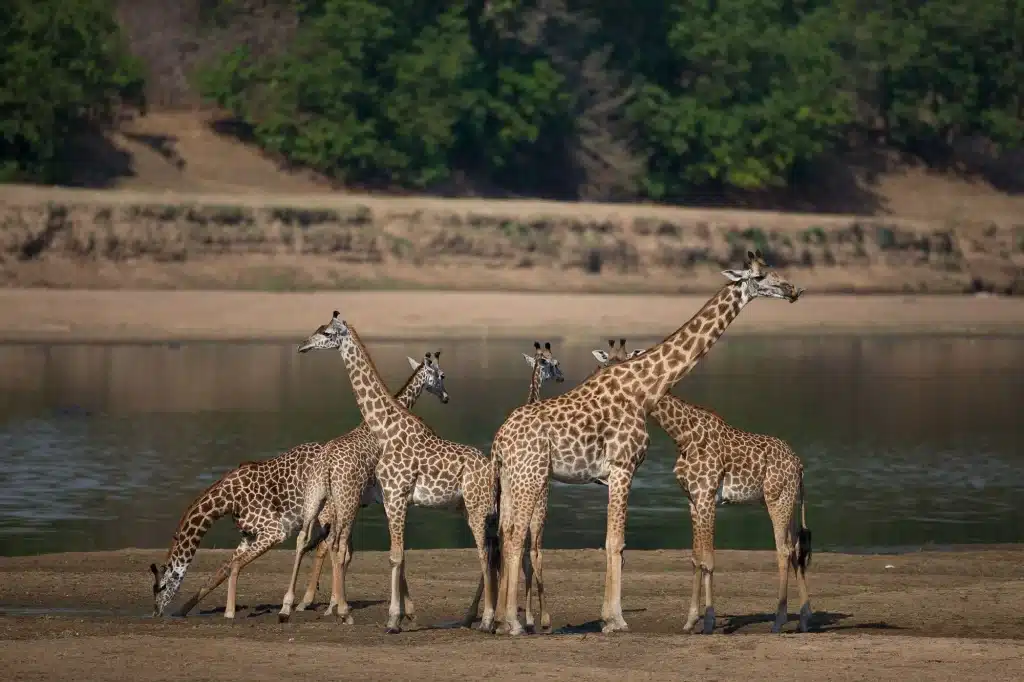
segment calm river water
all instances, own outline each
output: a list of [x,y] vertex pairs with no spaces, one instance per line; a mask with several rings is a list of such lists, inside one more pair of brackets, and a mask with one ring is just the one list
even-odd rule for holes
[[[181,512],[199,491],[241,461],[269,458],[300,442],[328,440],[355,426],[360,419],[340,358],[334,353],[297,354],[291,344],[207,344],[171,345],[0,345],[0,555],[167,546]],[[809,520],[816,548],[853,551],[900,550],[965,543],[1024,542],[1024,343],[1015,338],[725,337],[673,392],[715,410],[737,427],[786,438],[805,462]],[[525,399],[530,370],[520,354],[533,350],[529,341],[372,343],[370,349],[389,386],[398,387],[410,372],[406,359],[440,348],[451,400],[446,406],[425,394],[415,409],[441,436],[489,450],[490,439],[510,411]],[[671,474],[675,456],[670,439],[651,423],[652,447],[631,492],[627,545],[631,548],[689,548],[691,531],[685,502]],[[553,485],[545,545],[551,547],[603,547],[606,495],[604,487]],[[721,508],[718,515],[717,546],[724,548],[772,548],[771,526],[762,506]],[[464,521],[452,512],[412,509],[406,539],[411,548],[472,546]],[[597,337],[593,345],[554,344],[568,380],[560,386],[545,386],[546,395],[569,388],[595,368],[589,349],[604,346]],[[355,532],[356,548],[387,549],[383,509],[373,506],[361,513]],[[204,547],[233,547],[239,539],[230,521],[222,520],[207,537]]]

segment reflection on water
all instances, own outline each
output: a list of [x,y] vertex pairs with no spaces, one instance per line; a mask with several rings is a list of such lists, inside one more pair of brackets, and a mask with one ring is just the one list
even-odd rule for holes
[[[180,346],[144,345],[0,346],[0,554],[167,546],[181,512],[202,488],[242,461],[269,458],[300,442],[327,440],[355,426],[360,418],[340,359],[333,353],[296,354],[291,344],[188,344]],[[1024,424],[1019,416],[1024,387],[1024,344],[1012,338],[754,338],[727,336],[675,390],[679,396],[712,408],[738,427],[786,438],[805,462],[809,520],[818,549],[910,548],[931,545],[1024,541]],[[398,387],[409,372],[405,358],[441,348],[452,402],[445,406],[426,394],[415,409],[442,436],[489,450],[490,439],[510,411],[525,400],[530,371],[520,354],[533,344],[529,342],[371,344],[370,349],[389,386]],[[668,438],[652,424],[652,446],[631,493],[627,545],[632,548],[689,547],[690,534],[686,505],[671,474],[675,454]],[[547,547],[603,547],[606,488],[554,484],[545,541]],[[729,548],[771,548],[772,536],[766,512],[758,506],[720,509],[717,546]],[[413,509],[406,540],[414,548],[472,545],[464,522],[452,512]],[[567,382],[544,387],[548,395],[568,389],[594,369],[589,345],[555,345]],[[362,513],[355,531],[356,548],[387,549],[383,510],[373,506]],[[229,521],[220,522],[203,545],[233,547],[238,537]]]

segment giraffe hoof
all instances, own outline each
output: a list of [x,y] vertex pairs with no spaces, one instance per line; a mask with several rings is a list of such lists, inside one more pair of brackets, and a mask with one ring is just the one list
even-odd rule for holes
[[806,633],[809,631],[810,620],[812,615],[810,604],[806,603],[801,608],[800,613],[799,626],[799,632]]
[[354,625],[354,619],[351,614],[347,614],[339,617],[342,623],[346,625]]
[[295,608],[296,611],[304,611],[310,606],[310,602],[304,602],[306,601],[299,603]]
[[706,611],[704,616],[702,634],[709,635],[713,633],[715,624],[715,612],[713,607],[709,607]]
[[788,613],[784,610],[782,610],[777,613],[771,629],[771,633],[781,633],[783,625],[787,622],[788,618]]
[[281,624],[288,623],[290,619],[290,614],[286,613],[278,613],[278,622]]
[[401,633],[401,628],[396,626],[392,627],[388,627],[386,630],[386,634],[394,635],[397,634]]

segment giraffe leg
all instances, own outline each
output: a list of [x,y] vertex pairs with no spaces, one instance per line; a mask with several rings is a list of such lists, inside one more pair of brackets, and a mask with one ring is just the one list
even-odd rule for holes
[[712,634],[715,623],[715,612],[713,604],[714,546],[714,529],[716,512],[715,503],[716,486],[709,485],[691,487],[691,491],[699,487],[703,492],[694,494],[690,506],[693,541],[692,553],[693,573],[693,585],[690,608],[684,630],[692,632],[701,616],[699,608],[701,587],[704,592],[704,608],[701,633]]
[[325,559],[329,554],[333,560],[333,554],[329,551],[332,545],[334,532],[332,527],[332,536],[325,539],[318,544],[314,560],[306,590],[302,599],[299,604],[295,607],[295,610],[302,611],[308,608],[314,601]]
[[511,499],[507,510],[512,513],[512,520],[503,536],[505,541],[502,551],[503,566],[501,571],[505,592],[505,599],[503,607],[503,624],[499,631],[504,634],[518,635],[523,633],[523,628],[518,618],[518,610],[517,591],[519,579],[519,573],[523,558],[525,537],[540,497],[544,492],[544,481],[545,473],[541,473],[535,480],[516,487],[509,491]]
[[[545,632],[550,631],[550,617],[545,608],[543,577],[542,541],[547,509],[547,494],[542,494],[532,519],[529,532],[530,542],[529,554],[524,554],[524,573],[526,573],[526,565],[530,565],[536,585],[538,604],[538,612],[540,616],[540,631]],[[532,616],[529,610],[531,577],[527,573],[526,580],[526,596],[527,610],[526,619],[528,628],[533,625]]]
[[491,462],[487,462],[485,466],[468,471],[463,480],[464,504],[467,521],[474,539],[480,564],[481,574],[475,596],[462,621],[463,627],[470,627],[475,619],[479,605],[480,597],[483,596],[484,604],[480,628],[489,632],[493,625],[495,609],[495,572],[492,568],[488,534],[488,524],[492,519],[495,492],[494,488],[495,480]]
[[608,478],[609,499],[607,517],[606,546],[606,569],[605,592],[602,610],[603,632],[608,633],[629,629],[622,613],[621,598],[622,556],[625,545],[624,536],[627,514],[627,504],[629,492],[631,486],[632,472],[619,468],[614,468]]
[[388,634],[398,634],[401,630],[400,624],[404,613],[405,602],[401,585],[404,568],[404,535],[410,486],[387,486],[383,492],[385,509],[389,527],[390,539],[389,561],[391,568],[391,584],[387,628]]
[[346,581],[348,569],[353,557],[351,532],[359,509],[359,490],[344,492],[336,491],[332,494],[335,511],[335,522],[332,528],[333,537],[332,581],[330,602],[323,615],[328,616],[333,613],[345,624],[353,624],[354,620],[347,600]]
[[410,622],[415,622],[415,617],[414,604],[411,598],[407,581],[404,559],[400,573],[400,585],[402,604],[403,617]]
[[767,502],[768,511],[772,522],[777,552],[778,583],[778,596],[776,613],[771,632],[779,633],[788,620],[788,581],[790,565],[794,561],[795,551],[790,534],[790,524],[792,512],[792,498],[787,499],[784,494],[782,498]]
[[250,539],[244,536],[232,556],[232,558],[225,562],[211,578],[191,597],[179,608],[175,615],[181,617],[185,616],[203,599],[229,577],[232,565],[236,557],[240,556],[246,552],[250,545]]
[[236,555],[232,558],[228,583],[227,597],[224,615],[225,618],[234,618],[235,614],[237,587],[237,579],[241,569],[274,546],[281,543],[287,538],[287,534],[281,528],[272,534],[258,535],[254,542],[243,552],[239,554],[236,549]]

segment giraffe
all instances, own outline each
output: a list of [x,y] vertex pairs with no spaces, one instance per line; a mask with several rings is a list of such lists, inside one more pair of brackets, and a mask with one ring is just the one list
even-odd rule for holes
[[[388,522],[390,537],[391,586],[387,633],[400,633],[402,619],[413,615],[406,610],[404,532],[408,503],[432,507],[456,507],[464,511],[476,545],[484,587],[484,622],[491,623],[494,610],[494,584],[497,574],[497,539],[487,535],[488,518],[496,513],[496,469],[490,459],[477,449],[440,438],[424,422],[400,405],[387,390],[356,330],[335,311],[329,323],[321,326],[298,347],[299,354],[314,350],[339,349],[365,422],[380,444],[382,453],[375,469]],[[334,567],[343,566],[342,546],[336,536]],[[475,603],[465,617],[471,623],[478,607]]]
[[[331,464],[331,489],[337,492],[347,485],[350,490],[350,500],[359,495],[359,508],[381,502],[379,485],[373,479],[373,469],[382,454],[377,440],[364,422],[353,431],[327,444],[349,443],[352,450],[345,459]],[[550,379],[561,383],[564,379],[558,360],[551,355],[550,343],[545,343],[543,351],[539,342],[535,342],[535,355],[523,354],[524,359],[533,369],[528,401],[538,400],[542,383]],[[323,562],[333,538],[328,536],[320,542],[306,592],[296,610],[304,610],[314,599]],[[339,528],[351,528],[355,514],[347,522],[338,522],[332,502],[325,507],[318,520],[323,528],[329,527],[332,534]],[[396,396],[396,400],[408,409],[414,404],[420,390],[416,372],[405,387]],[[446,403],[448,399],[442,383],[444,376],[439,367],[440,350],[434,354],[435,373],[439,373],[436,383],[427,383],[427,391],[435,392],[440,386],[439,398]],[[344,593],[344,573],[352,557],[351,534],[346,532],[347,543],[346,564],[341,567],[341,593]],[[475,614],[478,610],[484,584],[481,577],[471,611]],[[330,615],[338,603],[338,592],[332,589],[331,601],[324,615]],[[424,364],[409,358],[410,365],[419,370],[431,366],[429,354]],[[406,613],[412,612],[411,602],[406,600]],[[353,622],[346,609],[346,623]],[[524,567],[528,566],[528,559],[524,557]],[[530,569],[523,568],[528,574]]]
[[524,632],[517,615],[517,567],[521,559],[526,532],[540,499],[546,497],[549,477],[571,485],[606,480],[609,494],[606,536],[606,574],[602,616],[604,633],[627,629],[621,606],[621,576],[627,500],[634,472],[644,460],[649,439],[646,427],[646,414],[703,357],[747,303],[759,296],[796,301],[803,292],[769,269],[760,252],[748,253],[744,269],[722,271],[729,281],[691,319],[655,347],[630,360],[600,370],[565,394],[516,408],[497,431],[492,444],[492,457],[500,474],[496,494],[499,505],[502,570],[496,607],[502,631],[515,636]]
[[[344,564],[335,567],[332,554],[332,583],[331,600],[323,615],[329,615],[337,609],[337,614],[347,625],[354,622],[345,594],[345,576],[353,555],[351,531],[359,509],[379,501],[380,491],[372,473],[382,454],[377,440],[363,421],[355,429],[324,444],[324,454],[329,480],[330,496],[316,520],[316,527],[324,530],[316,537],[310,537],[302,549],[296,548],[297,552],[305,553],[315,545],[317,549],[314,563],[305,595],[295,610],[305,610],[314,599],[324,559],[336,539],[345,546]],[[440,366],[440,350],[433,353],[426,353],[422,361],[406,358],[414,372],[395,396],[395,400],[406,409],[411,409],[424,390],[436,396],[442,404],[448,404],[449,396],[444,386],[444,373]],[[297,573],[294,573],[282,604],[279,621],[286,622],[290,619]],[[413,608],[411,600],[407,599],[407,608],[410,613]]]
[[[208,594],[228,578],[228,588],[224,617],[235,618],[237,578],[241,569],[299,529],[304,532],[307,519],[315,519],[327,495],[328,479],[324,465],[323,446],[318,443],[303,443],[270,460],[244,463],[224,475],[200,494],[185,511],[176,529],[164,563],[160,568],[151,563],[150,569],[154,576],[154,616],[159,616],[175,596],[196,553],[202,538],[217,519],[230,514],[243,537],[232,556],[177,612],[183,617]],[[304,544],[301,534],[299,548]]]
[[[773,525],[777,556],[779,587],[777,609],[772,631],[778,633],[787,620],[788,580],[790,567],[796,575],[802,603],[799,616],[799,632],[807,632],[812,612],[806,582],[806,572],[811,556],[811,532],[807,527],[802,463],[789,444],[779,438],[745,432],[730,425],[711,411],[686,402],[670,393],[660,400],[649,416],[674,440],[678,455],[674,470],[677,481],[688,498],[693,534],[693,582],[690,608],[684,629],[692,632],[700,617],[699,604],[702,580],[705,594],[705,609],[702,626],[702,634],[712,634],[716,614],[712,605],[714,561],[714,532],[716,505],[764,502]],[[624,338],[617,349],[609,339],[610,351],[592,350],[601,367],[622,362],[645,352],[642,348],[626,353]],[[800,521],[793,516],[794,506],[798,501],[800,509]]]

